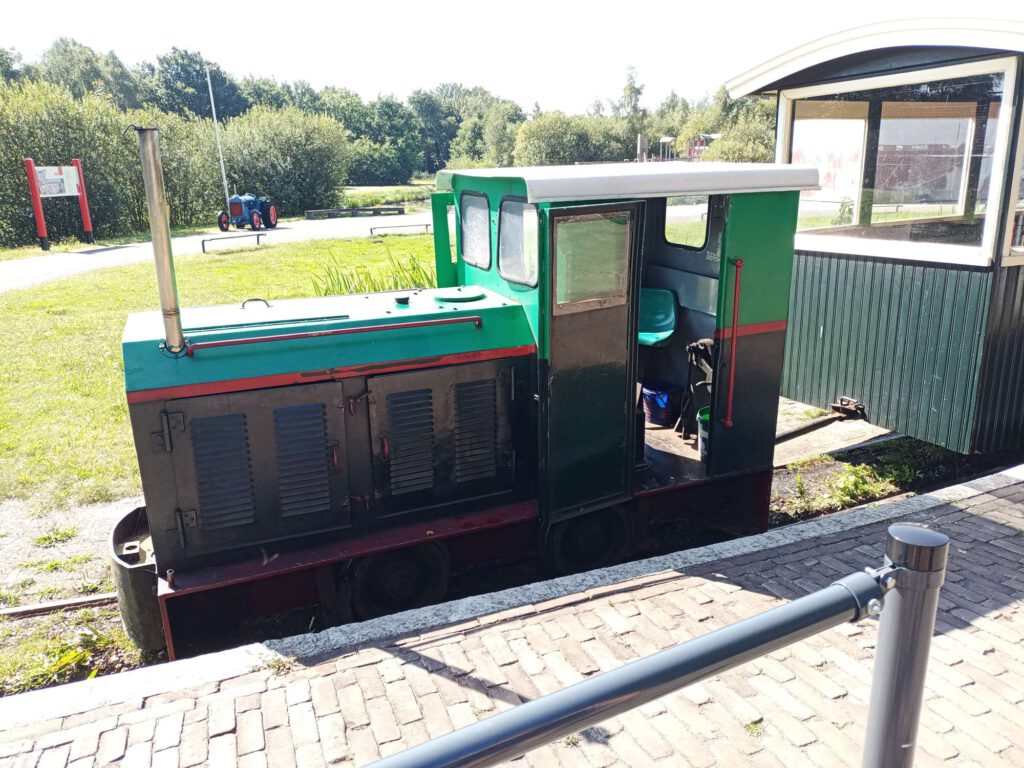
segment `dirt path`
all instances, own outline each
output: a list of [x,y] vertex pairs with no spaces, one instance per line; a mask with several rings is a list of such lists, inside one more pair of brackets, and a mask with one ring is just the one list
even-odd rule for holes
[[101,592],[112,591],[107,556],[107,540],[113,525],[122,515],[143,503],[142,497],[132,497],[105,504],[84,506],[43,514],[35,514],[26,503],[14,500],[0,501],[0,607],[10,607]]

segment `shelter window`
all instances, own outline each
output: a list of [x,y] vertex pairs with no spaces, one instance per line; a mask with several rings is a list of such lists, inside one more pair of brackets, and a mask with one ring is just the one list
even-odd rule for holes
[[555,314],[565,314],[602,307],[626,304],[627,269],[632,237],[632,217],[628,211],[595,213],[554,218],[555,278]]
[[670,244],[701,251],[706,245],[707,240],[709,213],[709,199],[707,195],[669,198],[666,205],[665,228],[665,240]]
[[877,245],[898,240],[890,255],[899,256],[906,242],[974,247],[979,254],[987,227],[994,231],[997,215],[993,203],[998,202],[999,176],[993,176],[1005,114],[1002,109],[1005,71],[995,71],[941,79],[928,79],[928,73],[918,73],[917,82],[838,93],[824,93],[826,85],[802,90],[817,92],[800,99],[801,91],[791,92],[794,103],[790,162],[816,165],[820,172],[821,189],[801,193],[798,232],[872,241]]
[[485,270],[490,268],[491,258],[491,241],[489,203],[486,195],[475,193],[464,193],[461,197],[461,247],[463,260],[467,263]]
[[1024,140],[1024,126],[1022,126],[1022,136],[1018,138],[1018,145],[1017,149],[1019,169],[1014,184],[1016,193],[1011,199],[1009,216],[1007,222],[1007,236],[1009,240],[1009,253],[1005,254],[1003,265],[1007,266],[1024,264]]
[[536,206],[523,201],[506,200],[501,203],[499,217],[498,269],[500,275],[510,281],[530,286],[536,286],[538,278],[538,222]]

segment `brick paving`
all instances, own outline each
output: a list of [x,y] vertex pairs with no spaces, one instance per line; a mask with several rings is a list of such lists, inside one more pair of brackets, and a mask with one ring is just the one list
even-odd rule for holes
[[[675,572],[662,572],[366,647],[299,661],[290,669],[277,665],[194,687],[179,687],[49,720],[44,718],[0,732],[0,766],[278,766],[361,765],[671,645],[713,630],[824,586],[840,576],[881,562],[885,525],[880,523]],[[834,629],[528,754],[518,765],[534,766],[821,766],[858,766],[861,760],[877,622],[870,620]],[[903,517],[946,531],[954,540],[930,664],[916,766],[1024,766],[1024,483],[1016,482]]]

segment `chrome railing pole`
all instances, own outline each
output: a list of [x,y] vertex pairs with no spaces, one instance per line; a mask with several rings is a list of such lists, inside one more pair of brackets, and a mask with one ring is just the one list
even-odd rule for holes
[[910,768],[913,764],[931,639],[934,631],[940,588],[944,582],[949,542],[947,535],[924,527],[912,525],[894,525],[889,528],[886,552],[886,565],[895,569],[883,577],[883,586],[887,591],[881,616],[875,659],[868,723],[862,768]]
[[883,593],[876,574],[860,573],[848,576],[826,588],[766,612],[594,677],[379,761],[376,768],[406,768],[493,765],[610,718],[679,689],[837,625],[857,620],[879,608]]

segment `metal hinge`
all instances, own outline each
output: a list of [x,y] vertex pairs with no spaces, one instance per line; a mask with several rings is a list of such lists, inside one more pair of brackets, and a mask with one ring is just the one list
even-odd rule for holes
[[181,510],[179,509],[175,511],[175,517],[177,525],[176,530],[177,538],[179,546],[183,549],[187,547],[187,542],[185,532],[188,529],[196,529],[198,526],[196,510]]
[[172,452],[173,448],[172,431],[184,432],[185,428],[184,414],[181,412],[168,412],[164,411],[160,413],[161,423],[161,431],[157,432],[151,433],[151,442],[154,451]]
[[500,372],[498,378],[499,384],[503,386],[508,386],[509,390],[509,401],[516,401],[516,393],[517,385],[516,370],[514,366]]

